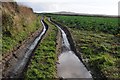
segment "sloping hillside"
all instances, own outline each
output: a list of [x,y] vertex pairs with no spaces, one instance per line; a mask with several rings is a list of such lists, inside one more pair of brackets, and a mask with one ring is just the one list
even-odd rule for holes
[[10,53],[9,52],[13,50],[14,50],[15,46],[16,47],[30,35],[39,28],[41,24],[40,23],[39,18],[36,18],[38,17],[34,14],[32,9],[21,5],[19,5],[15,2],[2,2],[2,10],[1,8],[2,12],[2,32],[3,36],[2,39],[3,37],[2,42],[3,44],[2,51],[3,49],[2,54]]

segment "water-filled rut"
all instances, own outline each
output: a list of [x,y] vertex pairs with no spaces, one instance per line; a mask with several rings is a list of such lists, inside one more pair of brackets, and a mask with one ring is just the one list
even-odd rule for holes
[[35,37],[37,38],[33,41],[34,42],[30,44],[32,45],[30,45],[25,53],[25,55],[21,58],[23,59],[18,60],[16,64],[17,65],[12,66],[8,73],[7,77],[14,78],[18,78],[20,75],[21,77],[21,75],[27,64],[29,60],[31,55],[39,42],[42,38],[45,33],[46,33],[48,25],[46,28],[46,24],[42,18],[41,22],[43,26],[44,27],[42,31],[38,36],[39,37]]
[[65,33],[61,28],[61,27],[54,23],[59,29],[61,31],[62,37],[62,51],[60,55],[58,56],[58,60],[59,64],[57,64],[57,72],[59,77],[66,78],[85,78],[83,79],[88,78],[90,79],[91,78],[92,80],[92,77],[90,73],[79,59],[71,49],[70,46],[70,44]]

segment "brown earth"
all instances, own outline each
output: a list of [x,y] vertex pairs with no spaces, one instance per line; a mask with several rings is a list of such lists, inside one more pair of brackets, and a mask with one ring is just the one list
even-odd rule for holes
[[56,37],[56,54],[59,56],[61,52],[62,39],[61,31],[59,29]]

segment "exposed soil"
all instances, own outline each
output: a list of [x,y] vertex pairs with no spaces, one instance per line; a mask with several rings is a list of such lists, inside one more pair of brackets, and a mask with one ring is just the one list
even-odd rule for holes
[[62,39],[62,36],[60,31],[59,29],[56,37],[56,54],[59,56],[61,52]]
[[[59,54],[60,55],[62,48],[62,37],[61,32],[62,31],[58,30],[56,38],[56,51],[57,57],[56,68],[57,70],[57,64],[59,64],[58,59]],[[56,76],[59,78],[58,75]],[[56,73],[58,74],[58,72]]]

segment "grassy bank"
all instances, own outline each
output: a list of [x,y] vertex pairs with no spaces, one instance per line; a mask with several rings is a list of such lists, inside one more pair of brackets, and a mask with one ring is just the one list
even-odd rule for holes
[[29,25],[20,32],[18,32],[18,34],[12,37],[13,36],[8,36],[5,34],[3,34],[2,41],[2,46],[3,44],[2,49],[2,54],[4,54],[9,51],[13,50],[14,47],[20,44],[21,44],[22,40],[23,41],[34,32],[39,28],[41,27],[40,18],[37,19],[37,20],[32,23],[30,24],[32,25]]
[[82,53],[81,55],[85,64],[89,67],[92,72],[95,78],[96,77],[102,77],[104,76],[110,79],[115,78],[117,79],[120,78],[119,70],[120,64],[119,65],[120,61],[120,38],[119,33],[120,35],[119,29],[120,27],[118,25],[118,18],[111,18],[95,17],[77,16],[58,16],[54,15],[56,16],[52,16],[54,20],[55,20],[67,26],[71,33],[76,46],[77,50],[78,51]]
[[32,58],[31,62],[29,66],[25,77],[27,78],[25,79],[30,79],[32,80],[33,78],[36,79],[40,78],[44,79],[43,78],[45,79],[50,78],[52,79],[57,77],[56,70],[56,68],[57,54],[55,53],[56,49],[56,40],[57,28],[53,25],[46,20],[48,19],[45,19],[45,21],[48,25],[49,27],[47,32],[46,32],[45,36],[40,44],[39,44],[37,49],[32,57]]
[[19,5],[15,2],[3,2],[2,5],[2,10],[1,8],[2,12],[2,36],[3,34],[2,39],[2,55],[3,55],[10,52],[20,44],[26,39],[39,28],[40,28],[41,24],[40,21],[40,17],[38,17],[33,13],[32,9],[21,5]]

